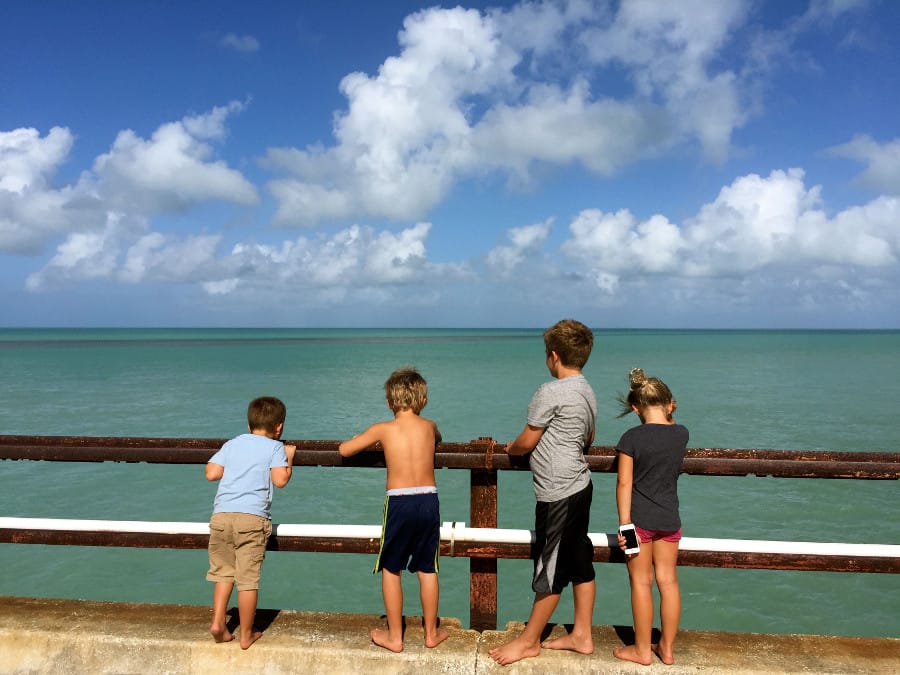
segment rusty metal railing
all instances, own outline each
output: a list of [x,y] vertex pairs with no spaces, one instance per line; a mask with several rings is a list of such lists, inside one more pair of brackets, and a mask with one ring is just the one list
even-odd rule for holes
[[[681,472],[694,475],[881,480],[900,480],[900,453],[689,448]],[[138,462],[168,464],[205,464],[226,439],[26,436],[0,435],[0,459],[77,462]],[[442,443],[435,454],[435,468],[465,469],[470,471],[470,527],[496,529],[498,505],[497,482],[498,470],[528,470],[527,457],[511,457],[491,438],[481,438],[465,443]],[[680,551],[678,565],[712,567],[900,573],[900,561],[895,557],[861,558],[855,555],[824,557],[793,553],[697,550]],[[502,558],[530,558],[530,545],[519,543],[478,543],[450,545],[442,542],[441,555],[470,557],[470,626],[477,630],[497,627],[497,559]],[[169,548],[206,548],[207,534],[153,534],[48,530],[24,532],[0,528],[0,542]],[[332,466],[384,467],[383,455],[375,449],[344,459],[337,453],[338,441],[318,440],[288,440],[297,446],[294,466]],[[279,550],[356,553],[377,553],[378,540],[349,542],[327,537],[303,538],[282,537],[275,534],[268,547]],[[593,472],[615,472],[615,450],[609,446],[593,446],[585,456]],[[595,562],[622,562],[625,558],[617,547],[595,545]]]

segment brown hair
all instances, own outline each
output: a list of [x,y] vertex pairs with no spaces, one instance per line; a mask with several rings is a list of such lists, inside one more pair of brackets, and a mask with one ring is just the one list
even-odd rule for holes
[[406,366],[393,372],[384,385],[386,399],[391,410],[395,412],[406,409],[410,409],[417,414],[425,407],[427,400],[427,383],[414,367]]
[[274,434],[277,430],[278,425],[284,423],[286,416],[286,406],[280,399],[268,396],[259,397],[251,401],[247,410],[248,425],[251,431],[259,430]]
[[640,409],[652,406],[664,406],[675,402],[669,387],[659,378],[648,377],[641,368],[631,368],[629,375],[630,389],[628,395],[620,395],[618,399],[623,409],[618,417],[623,417],[632,411],[632,405]]
[[586,363],[591,353],[593,344],[593,334],[587,326],[573,319],[565,319],[558,322],[544,332],[543,336],[547,357],[552,352],[556,352],[564,366],[581,369]]

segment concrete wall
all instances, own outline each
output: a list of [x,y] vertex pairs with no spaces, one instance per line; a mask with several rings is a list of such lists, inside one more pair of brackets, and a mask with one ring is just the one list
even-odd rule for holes
[[[511,623],[505,631],[478,632],[462,628],[458,619],[442,619],[451,636],[435,649],[424,648],[422,630],[416,617],[409,617],[404,652],[396,655],[370,643],[368,627],[384,624],[380,616],[260,610],[256,621],[264,636],[245,652],[235,642],[216,644],[208,634],[210,610],[206,607],[139,604],[0,597],[0,674],[48,673],[83,674],[173,673],[202,674],[240,673],[393,674],[466,673],[665,673],[671,675],[686,673],[900,673],[900,639],[789,636],[683,631],[678,635],[675,666],[665,666],[658,662],[648,668],[614,659],[612,649],[628,639],[628,628],[605,626],[594,627],[595,653],[589,656],[549,650],[506,667],[495,665],[487,651],[518,634],[523,624]],[[563,625],[553,627],[553,635],[563,634]]]

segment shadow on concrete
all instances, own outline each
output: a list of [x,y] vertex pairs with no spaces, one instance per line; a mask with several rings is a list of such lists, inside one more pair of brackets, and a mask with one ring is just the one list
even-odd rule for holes
[[[280,610],[262,609],[258,609],[255,616],[254,625],[254,629],[259,631],[264,632],[268,629],[280,614]],[[226,625],[228,630],[233,633],[239,631],[240,622],[239,617],[239,612],[237,607],[233,607],[227,611],[226,615],[227,619]]]
[[[623,645],[633,645],[635,642],[635,633],[632,626],[625,626],[615,625],[613,628],[618,638],[622,641]],[[661,636],[661,631],[654,627],[651,632],[651,644],[658,644]]]

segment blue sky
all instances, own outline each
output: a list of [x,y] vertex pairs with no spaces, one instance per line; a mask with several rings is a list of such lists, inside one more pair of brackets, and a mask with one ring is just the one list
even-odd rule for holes
[[69,2],[6,0],[0,23],[0,315],[1,326],[383,326],[540,327],[570,315],[595,327],[750,328],[900,328],[900,2],[853,0],[740,0],[513,2],[434,5],[409,1],[214,2],[114,1]]

